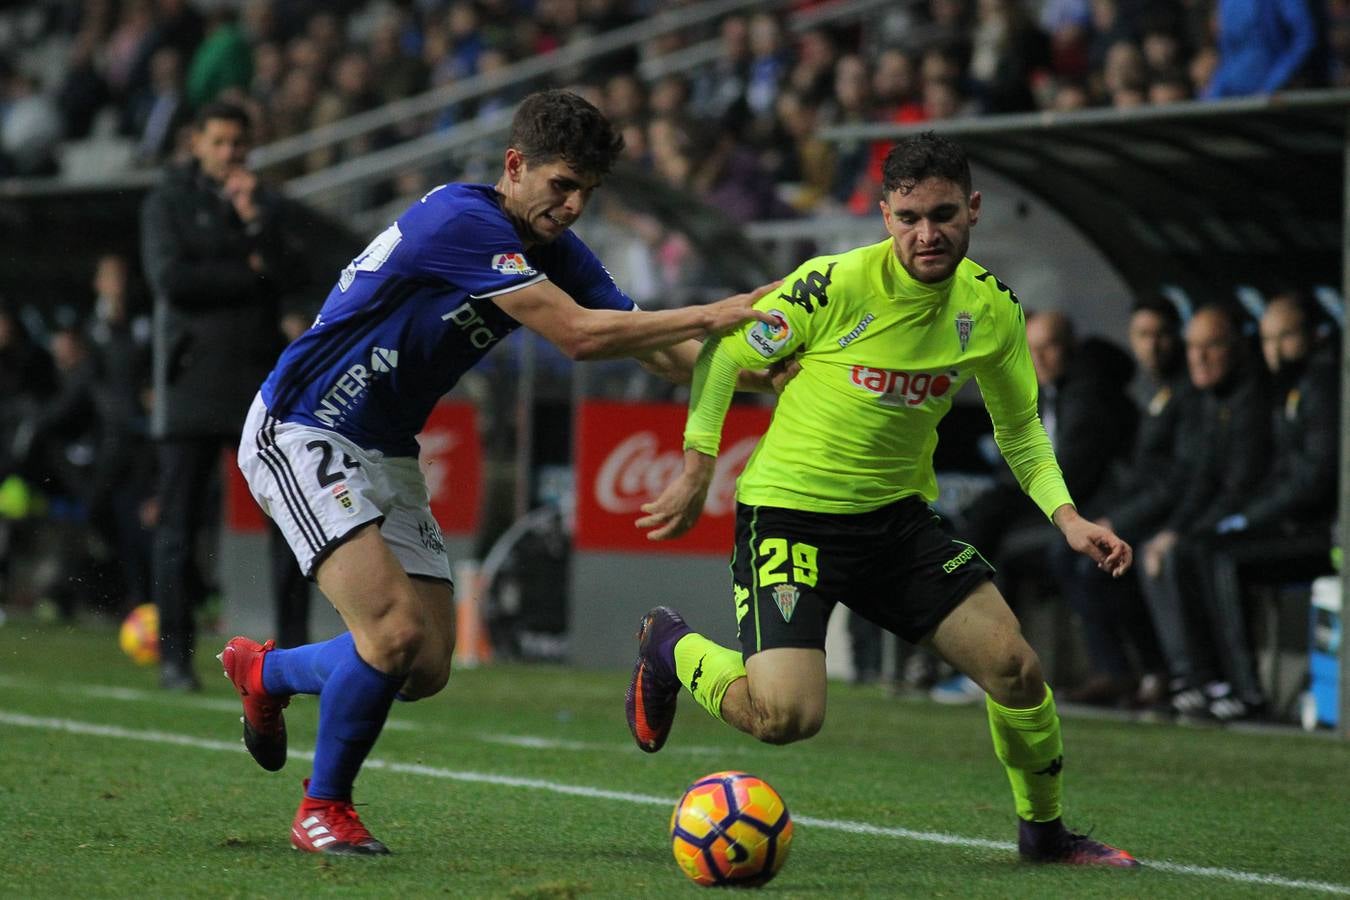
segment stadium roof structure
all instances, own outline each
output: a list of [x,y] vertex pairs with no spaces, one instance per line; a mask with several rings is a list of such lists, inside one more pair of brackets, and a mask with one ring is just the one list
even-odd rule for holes
[[[822,133],[830,141],[889,140],[931,129],[960,141],[973,162],[1000,173],[1057,210],[1092,241],[1138,295],[1162,292],[1183,303],[1243,297],[1290,286],[1312,291],[1344,326],[1344,302],[1350,293],[1350,89],[1293,92],[1223,101],[1196,101],[1132,109],[999,116],[913,125],[876,124],[834,127]],[[1341,391],[1340,535],[1350,535],[1350,390]],[[1350,740],[1350,643],[1341,640],[1338,732]],[[1343,326],[1343,380],[1350,383],[1350,346]],[[1341,571],[1342,598],[1350,598],[1350,565]]]
[[821,132],[829,141],[890,140],[930,129],[959,140],[975,163],[1000,173],[1056,209],[1097,246],[1137,295],[1161,291],[1199,303],[1252,288],[1263,293],[1286,286],[1331,287],[1341,294],[1349,90],[1316,90],[1222,101],[1196,101],[1123,110],[1103,109],[996,116],[909,125],[881,124],[838,126]]

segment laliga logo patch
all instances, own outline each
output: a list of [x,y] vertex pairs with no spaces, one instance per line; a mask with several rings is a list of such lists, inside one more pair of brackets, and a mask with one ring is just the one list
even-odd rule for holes
[[773,325],[757,321],[746,331],[746,339],[752,348],[765,358],[771,358],[790,342],[792,335],[792,330],[785,315],[780,310],[775,309],[769,311],[776,321]]
[[510,275],[535,275],[536,271],[521,253],[502,253],[493,255],[492,268],[499,273]]

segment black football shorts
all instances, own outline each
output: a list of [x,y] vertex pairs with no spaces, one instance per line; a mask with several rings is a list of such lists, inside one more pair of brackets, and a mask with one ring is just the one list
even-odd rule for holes
[[907,497],[869,513],[835,514],[738,504],[735,547],[731,565],[739,637],[745,657],[776,647],[824,648],[827,623],[836,602],[913,643],[919,642],[977,587],[993,576],[994,569],[973,546],[954,537],[947,522],[919,497]]

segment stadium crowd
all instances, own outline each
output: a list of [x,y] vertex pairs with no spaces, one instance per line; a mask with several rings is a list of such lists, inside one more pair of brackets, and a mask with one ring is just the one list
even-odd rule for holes
[[[1301,86],[1350,85],[1350,4],[1342,0],[1041,0],[919,0],[885,6],[865,20],[796,28],[798,14],[827,10],[829,4],[802,0],[782,7],[727,16],[714,24],[687,27],[555,74],[586,91],[623,130],[631,157],[713,199],[740,221],[834,206],[870,213],[883,149],[866,144],[832,147],[814,136],[822,126],[864,122],[920,122],[996,113],[1134,106],[1262,93]],[[245,0],[193,4],[187,0],[42,0],[0,11],[0,176],[60,173],[61,145],[109,129],[131,148],[129,165],[152,166],[181,151],[192,110],[217,97],[245,104],[255,119],[255,143],[261,145],[471,76],[487,74],[668,9],[649,0],[360,0],[330,3]],[[298,158],[276,175],[297,175],[425,130],[442,128],[519,100],[520,90],[508,89],[471,104],[454,105],[406,124]],[[636,75],[643,64],[710,38],[721,46],[713,63],[646,82]]]
[[[1043,0],[932,0],[890,5],[863,24],[793,28],[794,17],[827,4],[799,2],[669,34],[559,74],[595,102],[623,130],[628,158],[745,222],[833,211],[874,216],[885,145],[825,143],[817,134],[827,125],[874,122],[914,123],[999,113],[1135,106],[1260,93],[1302,86],[1350,86],[1350,3],[1345,0]],[[1114,585],[1036,542],[1007,542],[1003,529],[970,523],[975,540],[1012,579],[1026,566],[1050,580],[1075,613],[1093,664],[1069,699],[1234,720],[1271,713],[1254,671],[1239,584],[1313,576],[1327,565],[1335,490],[1336,390],[1327,325],[1304,297],[1274,297],[1260,317],[1211,306],[1182,321],[1174,305],[1157,298],[1142,298],[1115,353],[1075,337],[1073,323],[1056,312],[1030,317],[1029,332],[1048,422],[1075,498],[1137,545],[1140,576]],[[111,134],[131,148],[129,167],[155,167],[182,156],[193,111],[218,98],[247,108],[261,145],[430,89],[492,71],[644,18],[665,7],[646,0],[504,0],[191,3],[187,0],[45,0],[0,12],[0,177],[62,174],[62,146]],[[63,536],[46,592],[66,616],[83,605],[117,614],[149,597],[151,535],[158,515],[146,424],[150,405],[148,308],[135,262],[109,254],[98,259],[89,294],[47,323],[0,305],[0,592],[9,590],[24,542]],[[514,103],[523,89],[505,91],[298,158],[271,176],[292,176]],[[637,65],[709,38],[721,47],[713,63],[647,83]],[[1132,411],[1114,437],[1097,428],[1101,404]],[[914,683],[932,684],[933,672],[921,665],[904,670]],[[1213,453],[1219,447],[1246,447],[1245,464]],[[1006,500],[1019,516],[1033,511],[1021,496]],[[981,498],[1001,525],[1009,508]],[[1242,430],[1229,433],[1235,408],[1248,415]],[[1300,491],[1253,493],[1263,481]],[[1281,508],[1249,498],[1284,495]]]

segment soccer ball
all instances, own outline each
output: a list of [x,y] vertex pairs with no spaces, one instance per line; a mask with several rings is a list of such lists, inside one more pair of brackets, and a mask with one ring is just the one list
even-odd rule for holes
[[150,665],[159,661],[159,620],[157,607],[153,604],[147,603],[136,607],[127,615],[121,626],[119,634],[119,643],[122,650],[135,662],[140,665]]
[[685,792],[673,812],[670,828],[674,856],[682,871],[697,884],[704,886],[758,887],[772,880],[786,860],[793,835],[793,824],[783,799],[768,783],[755,776],[740,771],[724,771],[707,775],[694,782]]

